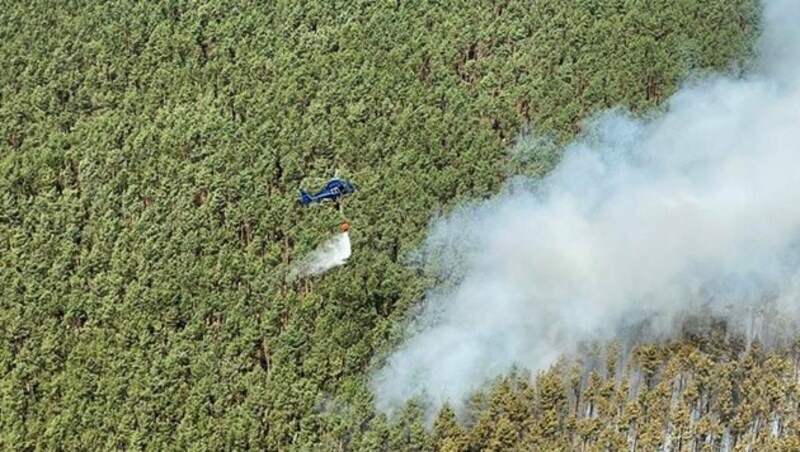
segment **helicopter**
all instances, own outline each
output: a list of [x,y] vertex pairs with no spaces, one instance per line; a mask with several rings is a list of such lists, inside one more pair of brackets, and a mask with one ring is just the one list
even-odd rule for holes
[[334,178],[327,182],[323,189],[318,192],[310,195],[305,189],[301,188],[300,191],[299,202],[306,207],[313,203],[328,201],[338,202],[341,198],[351,195],[358,190],[358,186],[350,181],[340,178]]

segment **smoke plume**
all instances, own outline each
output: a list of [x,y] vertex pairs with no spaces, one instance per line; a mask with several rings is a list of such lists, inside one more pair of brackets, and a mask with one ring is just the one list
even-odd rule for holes
[[456,407],[483,384],[517,364],[534,370],[544,368],[582,341],[617,337],[626,326],[646,320],[666,334],[683,316],[705,312],[737,323],[751,310],[767,302],[785,319],[797,319],[800,289],[800,55],[800,2],[789,0],[765,1],[764,28],[755,69],[744,78],[713,76],[684,87],[670,99],[664,114],[648,119],[635,118],[619,110],[602,113],[586,122],[582,136],[565,148],[561,163],[543,181],[513,181],[496,198],[460,209],[436,221],[423,248],[426,265],[443,283],[427,296],[406,340],[373,378],[377,407],[389,411],[424,393],[436,407],[448,400]]
[[328,240],[304,258],[293,270],[293,275],[302,277],[318,275],[334,267],[339,266],[344,264],[351,254],[351,245],[348,232],[343,232]]

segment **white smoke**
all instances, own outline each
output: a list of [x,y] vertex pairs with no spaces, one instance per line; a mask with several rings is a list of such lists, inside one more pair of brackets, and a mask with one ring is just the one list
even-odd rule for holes
[[544,181],[509,184],[504,194],[487,202],[463,208],[435,224],[422,251],[445,285],[430,293],[406,343],[390,357],[373,382],[378,408],[389,411],[424,393],[436,407],[448,400],[457,407],[475,390],[515,365],[541,370],[581,341],[614,337],[624,326],[648,319],[666,332],[678,317],[703,311],[733,320],[768,298],[784,318],[797,319],[800,288],[800,83],[800,2],[792,0],[766,1],[764,28],[757,71],[741,80],[718,75],[683,88],[669,101],[666,114],[646,120],[633,118],[620,111],[607,112],[587,122],[584,135],[566,148],[560,165]]
[[325,242],[303,259],[293,270],[293,275],[304,277],[317,275],[337,266],[343,265],[351,255],[351,245],[348,232],[344,232],[337,235]]

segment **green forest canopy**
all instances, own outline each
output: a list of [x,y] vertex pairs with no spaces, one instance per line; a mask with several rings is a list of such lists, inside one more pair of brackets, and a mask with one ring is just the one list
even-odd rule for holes
[[[534,380],[513,376],[478,396],[469,425],[460,424],[445,407],[432,431],[424,430],[420,411],[413,404],[395,421],[373,411],[367,374],[396,342],[409,307],[421,298],[428,283],[403,258],[419,245],[432,214],[466,200],[494,194],[509,176],[522,172],[541,176],[558,161],[556,152],[522,164],[507,152],[522,127],[569,140],[592,111],[619,105],[641,112],[657,107],[687,74],[746,62],[759,27],[757,0],[616,0],[320,2],[180,1],[45,2],[41,0],[0,4],[0,328],[0,447],[6,449],[227,448],[361,450],[563,447],[609,443],[596,433],[632,419],[615,416],[588,426],[557,367]],[[339,218],[331,208],[304,212],[295,201],[298,187],[318,184],[338,170],[355,175],[363,191],[347,202],[355,252],[347,266],[314,280],[286,281],[289,266],[333,231]],[[685,369],[698,369],[711,349],[678,345],[641,351],[662,367],[682,356]],[[779,381],[786,366],[737,354],[712,362],[735,375],[741,365],[761,366]],[[596,375],[587,386],[571,390],[593,394],[614,377]],[[633,430],[638,441],[661,442],[656,428]],[[648,389],[642,411],[661,400]]]

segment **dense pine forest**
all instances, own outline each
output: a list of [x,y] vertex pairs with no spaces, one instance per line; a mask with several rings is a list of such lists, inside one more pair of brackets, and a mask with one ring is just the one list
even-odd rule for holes
[[[390,417],[374,408],[369,376],[402,337],[405,319],[433,283],[407,259],[420,245],[432,217],[465,201],[492,196],[511,175],[544,175],[560,158],[553,148],[522,160],[509,151],[523,129],[565,141],[579,133],[582,119],[599,110],[620,105],[634,112],[656,111],[684,78],[714,70],[737,71],[747,67],[761,25],[758,0],[638,0],[337,1],[157,0],[0,2],[0,431],[0,448],[7,450],[197,449],[202,450],[635,450],[799,449],[800,353],[792,341],[770,348],[748,342],[718,325],[659,344],[588,344],[586,351],[538,374],[518,369],[475,396],[462,416],[444,405],[429,426],[423,407],[413,401]],[[316,278],[287,278],[291,265],[336,231],[342,216],[333,208],[303,209],[296,200],[299,187],[316,188],[336,173],[352,178],[362,189],[343,206],[355,251],[347,264]]]

